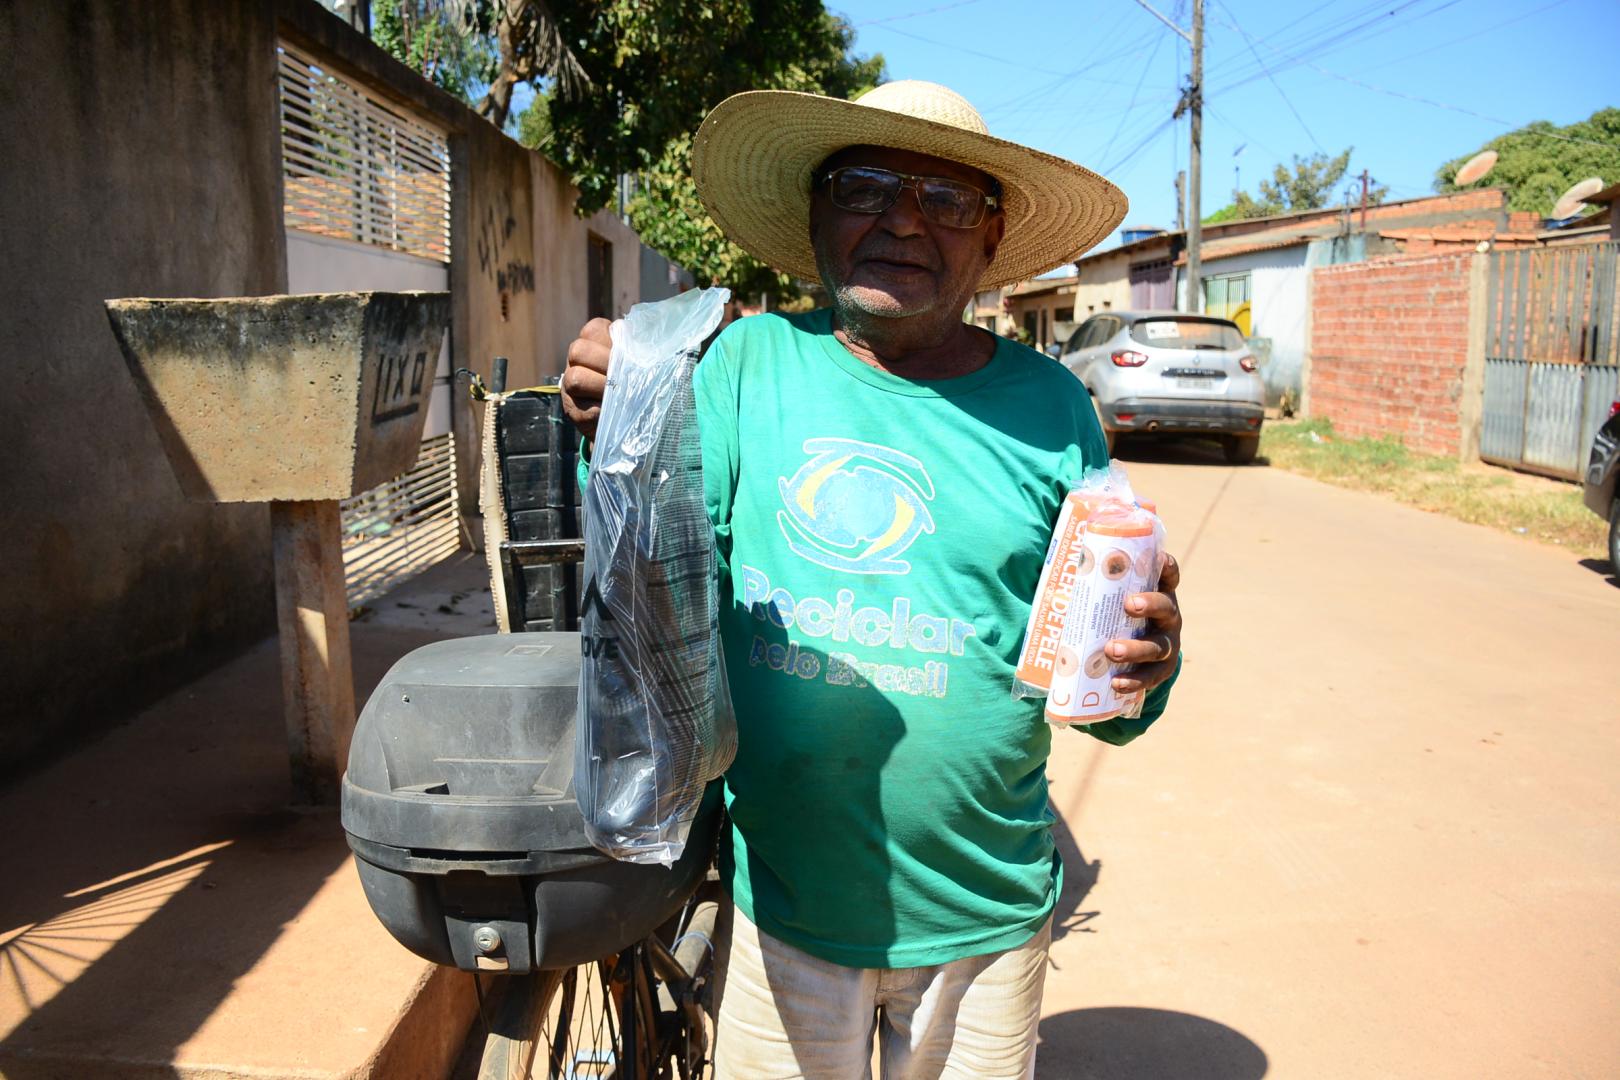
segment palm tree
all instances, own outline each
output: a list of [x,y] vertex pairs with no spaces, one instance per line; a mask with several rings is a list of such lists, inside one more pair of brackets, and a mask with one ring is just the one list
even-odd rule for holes
[[510,111],[513,92],[518,84],[552,78],[560,95],[571,98],[589,90],[592,84],[585,70],[562,36],[561,28],[546,0],[441,0],[460,26],[495,39],[498,54],[497,67],[484,97],[475,108],[498,128],[504,128]]

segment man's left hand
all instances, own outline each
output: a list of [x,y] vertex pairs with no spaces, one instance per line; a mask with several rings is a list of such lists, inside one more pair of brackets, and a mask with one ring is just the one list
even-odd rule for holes
[[1176,671],[1180,650],[1182,619],[1176,596],[1179,579],[1179,565],[1173,556],[1166,554],[1158,591],[1132,594],[1125,599],[1125,608],[1128,615],[1147,619],[1143,637],[1132,639],[1113,639],[1107,646],[1107,656],[1117,664],[1135,664],[1135,670],[1115,676],[1111,684],[1120,695],[1150,690],[1168,680]]

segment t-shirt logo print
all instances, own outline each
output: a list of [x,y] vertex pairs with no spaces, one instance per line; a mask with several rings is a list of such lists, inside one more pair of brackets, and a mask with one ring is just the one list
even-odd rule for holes
[[934,485],[922,463],[910,455],[876,444],[840,438],[806,439],[802,450],[811,457],[791,476],[778,479],[784,508],[776,517],[791,550],[806,559],[829,569],[860,574],[907,574],[912,564],[898,557],[923,533],[934,533],[935,526],[926,504],[935,497]]

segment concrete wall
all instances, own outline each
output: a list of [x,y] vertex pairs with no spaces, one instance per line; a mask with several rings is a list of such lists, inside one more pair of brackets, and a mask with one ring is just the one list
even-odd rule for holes
[[1470,274],[1472,252],[1324,267],[1312,270],[1310,413],[1332,419],[1336,431],[1349,436],[1395,436],[1413,450],[1458,457],[1465,448],[1469,350]]
[[652,249],[641,244],[639,268],[639,303],[668,298],[694,287],[695,283],[693,275]]
[[1245,254],[1203,263],[1204,278],[1246,272],[1250,273],[1251,337],[1270,339],[1270,356],[1263,361],[1261,373],[1265,383],[1268,404],[1276,405],[1285,394],[1297,404],[1302,391],[1302,373],[1308,346],[1307,333],[1309,283],[1306,244]]
[[[581,221],[573,213],[574,192],[551,164],[501,135],[466,107],[382,52],[312,0],[144,0],[0,5],[0,44],[11,65],[0,109],[7,150],[0,205],[9,260],[0,268],[0,343],[16,369],[0,404],[13,455],[0,474],[7,528],[0,530],[0,556],[12,582],[0,602],[0,771],[106,724],[275,626],[266,508],[184,502],[109,328],[100,302],[111,297],[260,295],[288,291],[288,252],[283,220],[275,48],[284,37],[395,104],[421,114],[448,132],[451,158],[451,364],[488,374],[493,356],[509,356],[514,387],[561,371],[566,344],[585,320],[587,235],[592,229],[614,244],[615,314],[623,314],[640,294],[640,244],[633,231],[608,214]],[[350,281],[356,258],[294,242],[293,264],[302,289]],[[463,391],[451,394],[465,509],[476,509],[476,417]]]
[[0,263],[0,346],[13,367],[0,407],[10,457],[0,474],[6,526],[0,533],[0,557],[9,583],[0,596],[0,768],[15,766],[51,742],[128,710],[171,678],[273,627],[267,510],[263,507],[196,504],[184,501],[111,332],[101,301],[112,297],[257,295],[282,291],[284,281],[274,68],[273,17],[262,5],[220,5],[207,0],[145,0],[141,3],[13,4],[0,5],[0,43],[9,64],[0,109],[7,161],[0,173],[0,207],[9,257]]
[[1124,310],[1130,307],[1129,267],[1133,257],[1131,253],[1122,251],[1117,253],[1110,252],[1088,257],[1079,264],[1079,278],[1074,296],[1075,322],[1080,323],[1090,316],[1106,310]]
[[588,318],[588,238],[593,232],[613,245],[613,318],[621,317],[639,299],[641,242],[634,232],[610,212],[602,211],[582,220],[573,212],[575,192],[558,168],[536,154],[533,175],[533,200],[536,237],[537,277],[546,282],[549,292],[545,302],[537,311],[537,351],[532,358],[534,377],[560,374],[566,362],[566,349]]

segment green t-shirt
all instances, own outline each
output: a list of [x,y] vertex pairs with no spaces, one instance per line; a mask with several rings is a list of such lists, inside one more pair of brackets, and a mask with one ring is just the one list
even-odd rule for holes
[[[726,778],[733,833],[722,852],[722,871],[742,912],[770,935],[833,962],[856,967],[924,966],[1018,946],[1047,920],[1059,887],[1044,769],[1052,739],[1038,700],[1016,700],[1009,694],[1016,657],[1060,500],[1083,466],[1106,463],[1104,441],[1082,385],[1060,365],[1023,346],[1001,339],[989,364],[966,377],[914,382],[871,368],[848,353],[832,335],[829,310],[798,316],[763,315],[732,323],[711,345],[695,376],[706,498],[720,549],[724,655],[739,726],[738,755]],[[1165,707],[1169,684],[1150,694],[1142,719],[1094,725],[1092,734],[1117,744],[1138,735]]]

